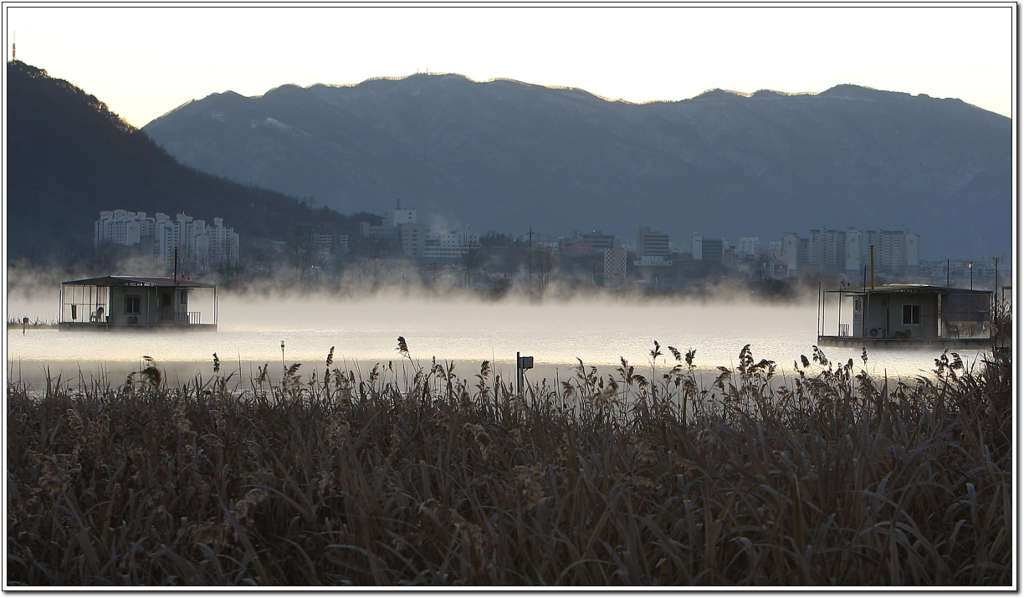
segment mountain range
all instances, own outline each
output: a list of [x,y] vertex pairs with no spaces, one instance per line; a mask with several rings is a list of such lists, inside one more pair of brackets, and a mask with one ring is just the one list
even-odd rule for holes
[[343,213],[362,211],[382,214],[400,200],[431,226],[522,234],[530,228],[558,236],[576,229],[599,229],[632,238],[639,224],[669,233],[674,242],[686,242],[693,231],[737,242],[740,236],[758,236],[766,244],[787,231],[807,236],[811,228],[909,230],[920,235],[922,260],[1007,254],[1011,247],[1011,119],[956,101],[841,84],[821,93],[785,94],[766,90],[747,95],[717,89],[688,100],[638,104],[604,99],[579,89],[546,87],[509,80],[475,81],[460,75],[419,74],[399,79],[380,78],[349,86],[281,86],[255,98],[227,91],[188,103],[148,123],[142,130],[182,164],[227,179],[309,199]]
[[147,136],[121,119],[100,100],[67,81],[50,77],[46,71],[16,60],[7,63],[6,180],[7,220],[6,241],[9,258],[42,261],[89,251],[93,240],[93,226],[103,210],[145,211],[151,216],[159,211],[173,215],[182,212],[209,222],[219,216],[239,233],[243,249],[255,239],[287,240],[291,225],[325,224],[357,230],[358,223],[326,207],[314,209],[302,200],[278,192],[236,183],[180,164]]

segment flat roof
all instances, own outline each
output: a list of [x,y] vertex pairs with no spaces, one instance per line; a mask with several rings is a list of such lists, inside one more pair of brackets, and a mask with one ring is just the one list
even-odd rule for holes
[[993,294],[992,290],[967,289],[921,284],[905,283],[907,284],[895,284],[877,285],[874,287],[844,287],[837,289],[830,289],[825,292],[880,293],[932,293],[936,294],[940,293],[953,294]]
[[154,287],[197,288],[215,288],[215,285],[187,280],[182,278],[176,280],[172,277],[147,277],[125,276],[104,276],[63,282],[62,285],[69,286],[131,287],[139,286]]

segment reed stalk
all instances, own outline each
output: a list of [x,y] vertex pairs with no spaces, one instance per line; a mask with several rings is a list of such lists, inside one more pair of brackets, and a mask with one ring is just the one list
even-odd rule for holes
[[676,363],[642,378],[624,359],[616,374],[604,376],[580,362],[576,377],[549,387],[544,381],[520,396],[484,363],[474,383],[455,377],[451,363],[416,364],[400,346],[402,369],[377,365],[367,375],[333,366],[333,348],[324,368],[303,376],[295,363],[279,385],[268,383],[265,367],[247,384],[219,373],[178,386],[146,370],[115,387],[55,377],[42,395],[16,384],[7,386],[7,582],[12,586],[232,585],[462,585],[935,586],[1007,586],[1012,583],[1012,367],[1007,353],[971,365],[946,352],[937,359],[934,376],[906,382],[874,379],[850,363],[833,365],[820,350],[802,359],[790,384],[780,384],[772,361],[754,359],[748,348],[706,388],[695,377],[695,354],[668,347]]

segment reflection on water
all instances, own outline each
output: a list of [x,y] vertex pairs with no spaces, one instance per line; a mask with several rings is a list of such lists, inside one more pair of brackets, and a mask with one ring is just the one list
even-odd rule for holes
[[[130,372],[142,368],[142,355],[151,356],[173,384],[212,374],[212,353],[217,353],[222,363],[222,373],[240,370],[241,380],[248,380],[258,366],[271,363],[270,373],[280,372],[280,364],[302,363],[305,374],[323,366],[330,347],[335,347],[335,367],[367,372],[375,363],[403,360],[396,350],[398,335],[406,338],[413,361],[428,367],[432,358],[456,362],[459,375],[467,379],[477,371],[482,360],[490,360],[499,374],[509,381],[513,377],[516,351],[535,356],[535,369],[528,374],[534,380],[571,377],[578,360],[611,374],[622,357],[641,370],[651,367],[650,352],[655,341],[685,350],[697,349],[695,363],[702,371],[735,364],[743,345],[750,343],[755,359],[769,358],[778,362],[780,375],[792,371],[793,362],[811,353],[816,325],[814,304],[781,306],[756,306],[744,303],[618,302],[528,303],[385,299],[340,302],[326,297],[298,301],[252,300],[231,296],[221,298],[219,331],[215,333],[126,333],[60,332],[53,330],[8,331],[7,372],[10,379],[27,381],[37,387],[45,381],[44,367],[49,367],[52,375],[91,378],[104,377],[116,385]],[[873,374],[909,378],[932,369],[936,350],[870,350],[866,369]],[[825,353],[835,364],[852,358],[858,370],[862,366],[859,349],[825,348]],[[659,369],[672,367],[672,355],[665,348],[656,365]],[[961,353],[972,360],[978,354],[965,352]]]

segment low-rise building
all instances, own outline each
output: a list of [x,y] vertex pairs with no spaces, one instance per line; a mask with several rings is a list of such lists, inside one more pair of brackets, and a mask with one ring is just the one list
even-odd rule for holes
[[692,259],[697,260],[709,260],[722,261],[728,246],[725,242],[724,238],[705,237],[696,231],[691,234],[691,249]]
[[759,237],[741,237],[737,246],[737,258],[743,260],[755,259],[760,255],[763,250]]

